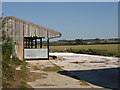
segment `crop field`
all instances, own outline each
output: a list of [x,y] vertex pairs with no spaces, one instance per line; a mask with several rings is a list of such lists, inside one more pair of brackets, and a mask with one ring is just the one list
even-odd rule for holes
[[76,45],[62,46],[50,46],[50,52],[69,52],[82,53],[91,54],[95,54],[109,56],[119,56],[120,58],[120,52],[119,54],[118,49],[120,44],[100,44],[96,45]]

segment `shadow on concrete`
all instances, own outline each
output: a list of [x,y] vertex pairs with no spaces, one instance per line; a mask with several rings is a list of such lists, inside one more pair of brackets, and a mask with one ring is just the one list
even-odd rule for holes
[[67,71],[60,71],[57,73],[64,75],[78,79],[83,80],[87,82],[95,85],[100,86],[105,88],[116,89],[120,88],[120,68],[107,68],[105,69],[100,69],[86,70],[81,70]]

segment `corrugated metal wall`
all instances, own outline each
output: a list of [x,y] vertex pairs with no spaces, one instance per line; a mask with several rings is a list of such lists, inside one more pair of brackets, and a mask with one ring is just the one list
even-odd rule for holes
[[12,23],[16,23],[12,25],[15,25],[16,28],[20,28],[20,25],[23,24],[24,24],[24,37],[33,37],[34,36],[39,37],[52,38],[60,37],[61,35],[61,33],[59,32],[57,32],[53,30],[46,28],[42,26],[38,25],[25,21],[21,19],[16,18],[11,16],[3,18],[7,20],[9,20],[11,22],[12,20]]

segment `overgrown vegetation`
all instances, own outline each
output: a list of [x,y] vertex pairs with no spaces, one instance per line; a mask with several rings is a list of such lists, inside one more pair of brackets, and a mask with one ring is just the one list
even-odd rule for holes
[[22,61],[21,61],[16,58],[10,58],[12,53],[13,43],[11,41],[7,41],[9,42],[4,42],[6,43],[2,44],[2,75],[3,81],[2,79],[3,83],[3,88],[7,88],[11,86],[9,85],[13,86],[11,84],[11,81],[16,77],[14,76],[16,67],[22,64]]
[[[24,61],[22,61],[14,57],[15,58],[11,58],[10,59],[12,52],[13,54],[12,49],[14,46],[12,42],[7,42],[3,44],[2,47],[2,52],[3,50],[2,57],[2,82],[3,88],[26,88],[26,62]],[[20,67],[21,65],[21,70],[16,70],[17,67]]]
[[[15,43],[12,38],[10,34],[12,34],[12,32],[11,25],[10,27],[6,27],[8,26],[10,25],[5,26],[7,25],[6,24],[6,23],[10,24],[8,22],[4,20],[4,21],[0,22],[1,27],[0,28],[1,33],[2,31],[2,35],[0,35],[0,38],[2,38],[2,40],[0,40],[2,43],[1,42],[2,58],[2,84],[3,88],[26,88],[26,66],[25,61],[21,61],[16,57],[15,52]],[[21,65],[21,70],[16,70],[17,67],[20,67]],[[11,30],[11,32],[7,33],[9,30],[10,28]],[[1,18],[0,20],[1,21]]]

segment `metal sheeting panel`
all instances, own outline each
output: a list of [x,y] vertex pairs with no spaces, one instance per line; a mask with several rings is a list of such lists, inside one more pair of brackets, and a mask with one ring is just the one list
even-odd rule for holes
[[28,24],[24,24],[24,37],[28,37],[28,30],[27,32],[28,28]]
[[45,58],[43,59],[48,58],[48,50],[46,49],[24,49],[24,58],[27,59],[35,59],[39,58],[37,59],[41,58],[42,59],[43,58]]

